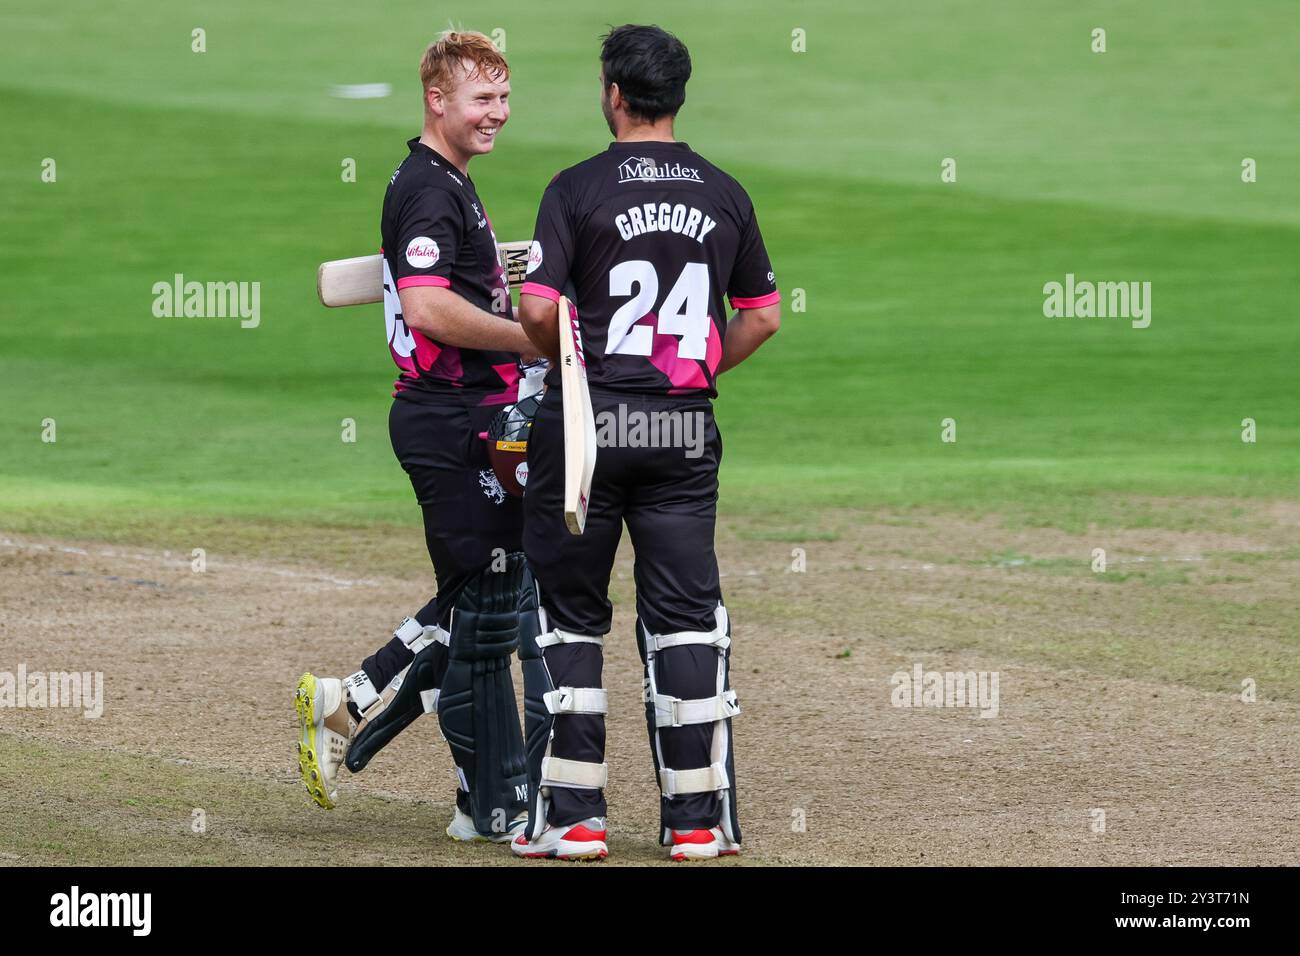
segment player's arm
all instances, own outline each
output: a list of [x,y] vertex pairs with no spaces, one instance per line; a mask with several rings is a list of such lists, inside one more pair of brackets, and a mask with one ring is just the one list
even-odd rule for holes
[[531,351],[522,329],[507,315],[495,314],[477,307],[451,289],[452,265],[466,234],[464,214],[457,199],[445,189],[429,186],[412,193],[404,199],[395,217],[393,271],[404,320],[408,327],[444,344],[465,348],[519,352]]
[[733,368],[749,357],[780,328],[780,295],[752,205],[745,195],[744,199],[747,214],[741,231],[737,254],[727,286],[727,292],[732,305],[737,311],[727,324],[718,374]]
[[559,362],[559,316],[557,302],[546,296],[528,293],[521,293],[518,315],[520,325],[526,334],[532,348],[555,364]]
[[429,285],[418,285],[399,289],[403,318],[408,326],[439,342],[458,347],[532,354],[534,350],[520,325],[509,319],[480,309],[448,288]]
[[778,331],[780,324],[780,304],[778,302],[761,308],[740,309],[728,322],[718,374],[725,372],[739,364],[750,356],[769,338]]
[[517,316],[533,347],[554,364],[559,363],[559,315],[558,302],[569,278],[573,246],[573,218],[569,210],[569,201],[558,174],[544,192],[540,204],[529,256],[528,270],[520,290]]

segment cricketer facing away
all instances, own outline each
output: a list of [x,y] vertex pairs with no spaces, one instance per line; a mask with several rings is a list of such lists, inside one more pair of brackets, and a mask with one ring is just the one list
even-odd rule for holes
[[[612,30],[602,46],[602,109],[616,141],[603,152],[556,175],[542,197],[519,317],[538,351],[556,358],[561,294],[576,305],[594,414],[698,413],[705,423],[703,455],[631,441],[599,449],[584,534],[570,535],[563,518],[564,455],[560,381],[554,366],[529,439],[524,548],[542,608],[537,626],[521,625],[519,650],[524,672],[530,808],[528,827],[510,846],[525,857],[598,858],[606,856],[605,692],[602,686],[602,642],[612,626],[608,584],[624,521],[634,546],[638,645],[645,664],[646,719],[661,794],[660,839],[675,860],[736,854],[740,844],[730,719],[740,711],[728,677],[730,626],[720,587],[713,537],[722,443],[711,414],[717,376],[750,356],[779,327],[780,297],[750,199],[737,181],[674,138],[673,125],[692,69],[688,51],[677,38],[657,27],[627,25]],[[724,295],[738,312],[727,322]]]
[[527,798],[523,743],[509,668],[510,655],[516,645],[522,572],[520,500],[507,495],[490,467],[481,434],[501,409],[517,400],[523,370],[520,353],[537,353],[514,316],[490,221],[467,170],[473,156],[489,153],[509,116],[509,69],[503,57],[483,34],[448,32],[427,48],[419,67],[424,99],[424,129],[390,180],[382,210],[384,306],[390,350],[400,371],[390,415],[391,442],[423,511],[426,542],[437,580],[437,595],[396,630],[394,637],[345,680],[303,674],[294,697],[300,725],[299,763],[304,782],[317,805],[332,809],[337,798],[336,775],[342,762],[355,772],[415,718],[435,710],[459,775],[455,815],[447,833],[455,839],[507,841],[524,826]]

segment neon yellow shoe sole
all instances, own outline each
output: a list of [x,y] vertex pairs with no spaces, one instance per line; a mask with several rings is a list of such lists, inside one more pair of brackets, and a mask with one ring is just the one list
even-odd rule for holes
[[324,787],[323,776],[320,769],[314,707],[317,696],[317,678],[308,671],[300,677],[295,693],[295,706],[300,728],[300,738],[298,742],[298,761],[301,777],[312,800],[319,806],[327,810],[336,807]]

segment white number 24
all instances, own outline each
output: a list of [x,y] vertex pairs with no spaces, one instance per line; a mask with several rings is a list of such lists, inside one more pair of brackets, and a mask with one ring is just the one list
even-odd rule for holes
[[[653,264],[645,260],[630,260],[618,264],[610,272],[610,296],[633,296],[616,311],[610,321],[606,353],[651,356],[654,331],[649,326],[633,324],[640,318],[653,310],[658,299],[659,279]],[[709,287],[708,265],[704,263],[687,263],[658,310],[657,323],[659,333],[681,336],[678,346],[678,357],[684,359],[705,359],[711,322],[708,315]]]

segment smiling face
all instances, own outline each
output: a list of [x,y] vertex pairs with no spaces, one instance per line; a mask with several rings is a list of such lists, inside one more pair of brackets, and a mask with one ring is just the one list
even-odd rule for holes
[[497,136],[510,116],[509,100],[510,82],[499,74],[486,75],[475,69],[471,61],[463,60],[458,82],[449,93],[435,87],[426,90],[426,103],[442,140],[451,154],[447,158],[463,169],[471,157],[492,151]]

